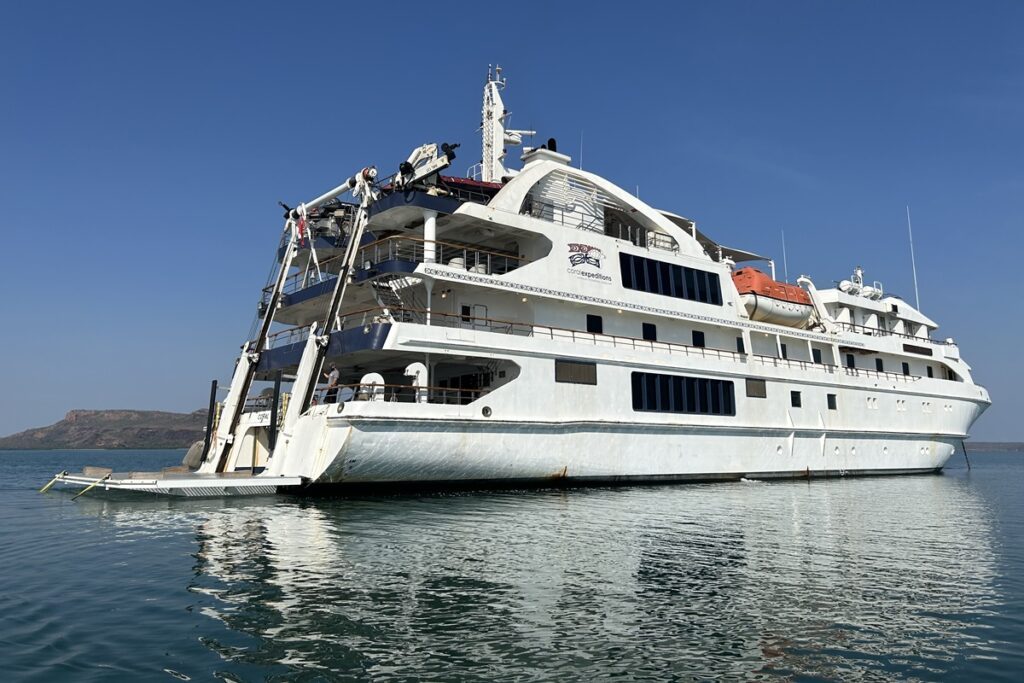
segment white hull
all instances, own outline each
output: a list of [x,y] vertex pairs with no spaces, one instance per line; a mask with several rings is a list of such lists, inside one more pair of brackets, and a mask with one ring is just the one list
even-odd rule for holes
[[331,418],[324,424],[323,442],[339,447],[329,460],[320,452],[309,463],[320,472],[309,478],[317,484],[372,484],[496,482],[641,482],[909,473],[939,471],[957,450],[958,437],[855,433],[823,435],[821,431],[802,431],[637,424],[579,423],[558,424],[544,423],[372,419],[351,421]]

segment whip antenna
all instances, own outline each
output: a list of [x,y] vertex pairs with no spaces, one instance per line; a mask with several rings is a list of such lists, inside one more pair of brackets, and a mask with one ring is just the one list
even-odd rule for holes
[[912,268],[915,297],[915,306],[919,312],[920,310],[920,304],[916,269],[916,265],[913,242],[911,219],[909,205],[906,205],[908,231]]
[[784,275],[785,281],[788,285],[788,262],[786,249],[784,229],[780,229],[782,245],[783,256],[784,262]]

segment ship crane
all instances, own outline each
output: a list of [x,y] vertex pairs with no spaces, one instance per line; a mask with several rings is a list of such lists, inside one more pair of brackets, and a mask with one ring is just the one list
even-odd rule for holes
[[[248,395],[280,301],[286,279],[298,250],[301,237],[298,227],[304,221],[309,212],[348,192],[360,201],[348,237],[342,263],[327,311],[321,324],[312,328],[293,389],[294,394],[302,399],[289,406],[285,419],[286,426],[309,407],[327,353],[330,335],[345,295],[369,216],[369,209],[381,194],[376,184],[377,170],[371,166],[364,168],[337,187],[308,202],[292,208],[285,205],[285,231],[289,233],[289,244],[282,262],[256,338],[243,346],[224,405],[216,436],[208,453],[204,454],[204,462],[209,461],[211,452],[217,454],[216,472],[224,471],[242,412],[244,397]],[[420,146],[414,150],[392,178],[392,188],[406,189],[429,181],[452,163],[458,144],[441,143],[439,155],[438,145],[433,143]]]
[[[289,243],[282,261],[256,338],[245,343],[235,367],[228,393],[224,403],[216,435],[212,441],[210,451],[204,454],[204,468],[215,457],[217,473],[224,470],[241,416],[245,398],[248,394],[277,309],[280,303],[285,283],[299,247],[298,224],[310,211],[348,192],[361,199],[347,247],[343,269],[338,278],[331,310],[321,330],[330,330],[329,322],[335,316],[348,280],[347,274],[358,250],[359,240],[368,217],[368,209],[377,196],[377,190],[373,185],[377,172],[373,166],[364,168],[340,185],[316,198],[293,209],[286,206],[284,231],[289,232]],[[322,349],[318,358],[321,363],[327,347],[326,336],[317,340],[317,347]],[[312,387],[306,393],[312,394]]]

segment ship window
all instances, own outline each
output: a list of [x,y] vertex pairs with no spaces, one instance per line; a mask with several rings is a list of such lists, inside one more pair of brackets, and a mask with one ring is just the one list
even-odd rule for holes
[[461,318],[462,322],[467,323],[472,322],[472,311],[471,306],[467,305],[461,305]]
[[791,406],[798,408],[802,406],[801,392],[797,391],[791,391]]
[[837,410],[837,394],[827,394],[827,406],[829,410]]
[[856,364],[855,363],[855,358],[853,354],[846,354],[846,368],[855,368]]
[[896,313],[900,312],[899,311],[898,305],[895,304],[891,304],[891,312]]
[[657,329],[655,324],[649,323],[642,323],[642,335],[644,340],[651,341],[657,341]]
[[561,383],[567,383],[597,385],[596,368],[596,364],[583,362],[555,359],[555,381]]
[[587,330],[588,333],[603,334],[603,321],[602,316],[596,315],[588,314],[586,318]]
[[876,370],[879,372],[884,372],[884,363],[882,358],[876,358],[875,360]]
[[902,370],[904,375],[910,375],[910,368],[909,363],[903,361],[902,366]]
[[637,411],[722,415],[735,415],[734,385],[732,381],[704,378],[697,378],[649,373],[633,372],[631,377],[633,409]]
[[746,378],[746,393],[747,397],[758,398],[766,398],[767,396],[765,380]]
[[744,354],[745,350],[744,341],[742,337],[736,337],[736,347],[737,353]]
[[624,253],[620,253],[620,268],[623,287],[640,291],[716,305],[722,305],[722,298],[719,274],[688,267]]
[[930,365],[926,367],[926,369],[927,377],[932,378],[934,377],[933,369]]
[[812,354],[813,362],[817,364],[822,364],[822,353],[820,349],[812,349]]
[[781,343],[780,346],[780,352],[781,358],[786,359],[788,359],[788,354],[787,347],[785,343]]
[[697,347],[705,347],[705,334],[703,331],[693,330],[692,333],[692,346]]

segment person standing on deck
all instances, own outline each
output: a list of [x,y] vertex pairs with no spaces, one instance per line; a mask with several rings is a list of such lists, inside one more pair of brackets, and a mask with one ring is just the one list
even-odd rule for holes
[[325,403],[334,403],[337,401],[338,389],[338,383],[340,374],[336,367],[336,365],[332,363],[330,366],[330,371],[324,374],[328,381],[328,385],[325,397]]

